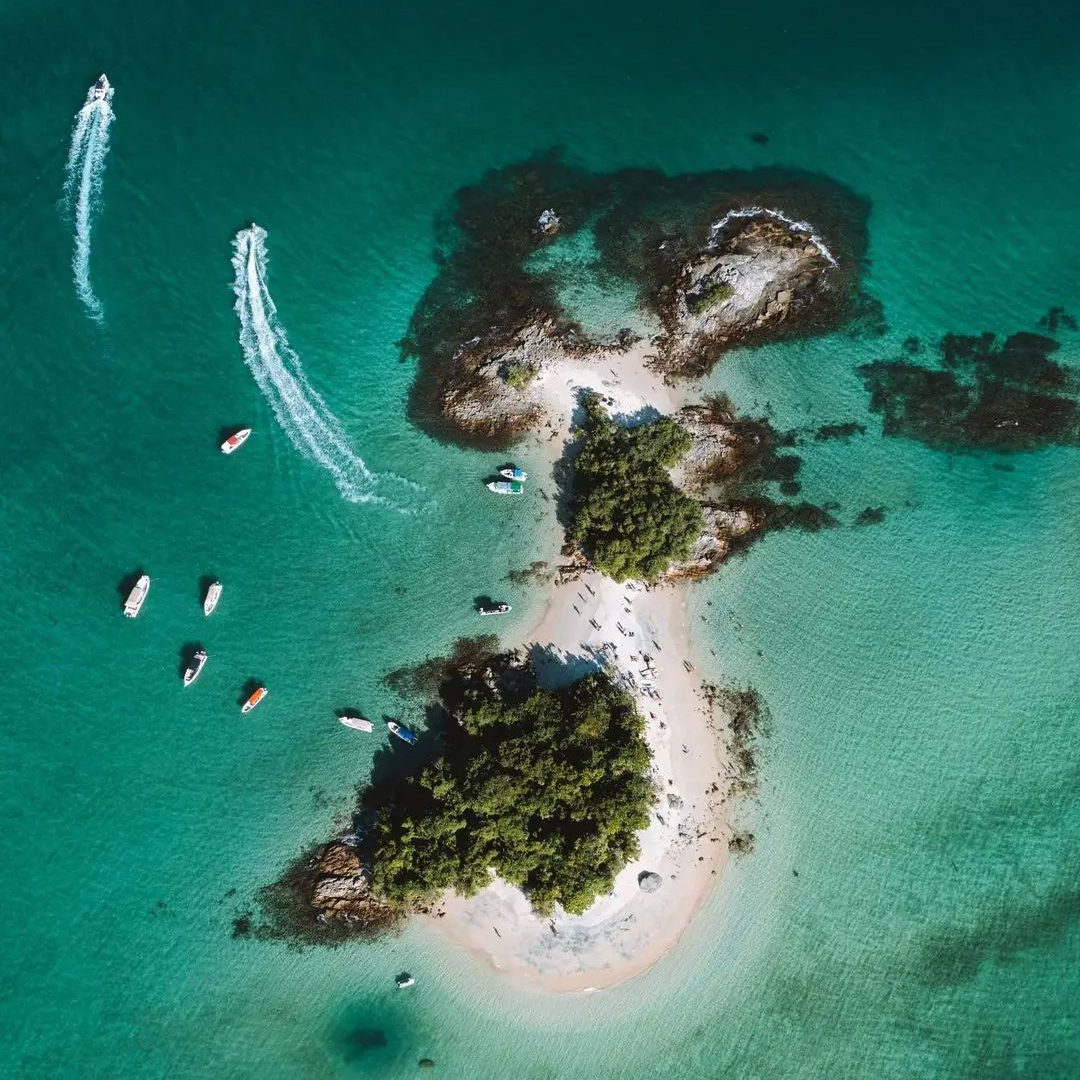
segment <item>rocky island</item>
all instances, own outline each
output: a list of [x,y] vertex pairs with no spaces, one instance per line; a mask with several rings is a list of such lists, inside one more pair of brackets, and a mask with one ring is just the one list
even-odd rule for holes
[[[420,362],[409,408],[413,421],[442,439],[491,448],[518,446],[536,483],[546,479],[561,492],[547,611],[519,647],[448,666],[441,680],[428,762],[389,791],[375,779],[359,807],[360,828],[303,859],[284,880],[291,915],[314,940],[387,928],[409,912],[425,912],[433,927],[486,957],[499,970],[556,991],[611,986],[642,971],[676,944],[729,852],[750,848],[731,821],[732,798],[751,784],[753,723],[744,708],[727,708],[697,674],[683,581],[706,573],[767,529],[833,524],[829,510],[767,496],[762,485],[776,481],[785,497],[799,490],[781,441],[766,422],[738,418],[725,400],[703,400],[692,384],[733,347],[834,329],[856,313],[866,208],[845,190],[820,178],[721,173],[681,179],[646,174],[590,176],[549,158],[493,174],[460,196],[437,277],[415,313],[402,350]],[[586,233],[595,255],[589,271],[613,289],[632,288],[637,323],[603,337],[583,325],[561,299],[567,278],[558,251]]]

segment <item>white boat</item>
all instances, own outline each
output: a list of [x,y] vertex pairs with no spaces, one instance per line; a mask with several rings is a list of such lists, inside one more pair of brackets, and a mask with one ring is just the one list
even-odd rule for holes
[[145,600],[150,586],[150,577],[144,573],[138,579],[129,594],[124,605],[124,616],[134,618],[138,615]]
[[373,730],[373,726],[372,722],[360,716],[349,714],[339,715],[339,722],[345,726],[356,730],[369,733]]
[[91,89],[92,100],[106,100],[111,90],[111,84],[103,72],[97,81]]
[[409,973],[405,972],[396,977],[395,981],[398,988],[406,988],[414,985],[416,981]]
[[387,726],[390,732],[409,745],[415,745],[417,741],[417,736],[407,728],[392,721],[388,721]]
[[477,613],[484,615],[499,614],[508,613],[512,610],[511,605],[505,602],[497,602],[499,603],[481,604],[477,606]]
[[528,477],[525,471],[514,466],[510,466],[499,470],[499,475],[509,480],[522,482],[526,481]]
[[246,713],[252,710],[268,693],[267,687],[259,686],[252,693],[244,703],[241,708],[242,713]]
[[220,581],[214,580],[208,587],[203,603],[204,616],[208,616],[215,610],[221,595],[223,587]]
[[208,653],[204,650],[200,649],[194,654],[185,671],[183,677],[183,685],[187,686],[194,682],[202,670],[208,658]]
[[228,437],[221,445],[221,451],[225,454],[231,454],[242,445],[252,433],[252,428],[243,428]]
[[524,489],[521,481],[504,480],[488,482],[486,485],[489,490],[500,495],[521,495]]

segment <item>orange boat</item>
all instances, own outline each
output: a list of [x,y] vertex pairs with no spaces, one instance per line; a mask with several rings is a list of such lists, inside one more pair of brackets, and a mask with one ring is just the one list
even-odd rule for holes
[[268,693],[267,688],[260,686],[252,693],[242,706],[242,712],[246,713],[252,710],[258,704],[259,704]]

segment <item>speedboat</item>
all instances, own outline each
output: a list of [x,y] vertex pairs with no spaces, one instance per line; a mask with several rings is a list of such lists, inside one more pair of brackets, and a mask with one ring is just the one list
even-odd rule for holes
[[360,716],[349,714],[342,714],[339,718],[340,723],[347,727],[360,731],[369,733],[373,730],[373,726],[372,722]]
[[395,982],[398,988],[406,988],[414,985],[417,980],[407,972],[404,972],[396,977]]
[[268,693],[268,689],[262,686],[258,686],[251,694],[243,704],[241,709],[242,713],[246,713],[250,711],[258,705]]
[[401,725],[393,721],[388,721],[387,726],[390,732],[409,745],[414,745],[418,742],[417,737],[413,732]]
[[523,485],[520,481],[504,480],[488,482],[486,485],[489,490],[497,494],[504,495],[520,495],[523,491]]
[[111,86],[105,74],[103,72],[91,89],[92,100],[105,100],[111,90]]
[[214,580],[208,587],[203,603],[204,616],[209,616],[215,609],[222,593],[223,587],[220,581]]
[[134,619],[139,613],[144,602],[150,586],[150,579],[148,575],[142,574],[131,590],[124,604],[124,616]]
[[232,453],[242,445],[252,433],[252,428],[243,428],[228,437],[221,445],[221,452],[228,455]]
[[500,602],[496,603],[484,603],[477,605],[477,612],[482,615],[498,614],[507,613],[512,610],[511,605],[505,602]]
[[499,470],[499,475],[509,480],[523,482],[527,480],[527,474],[524,470],[520,469],[515,466],[511,466]]
[[208,658],[208,653],[201,649],[196,651],[184,672],[183,679],[183,685],[187,686],[194,682],[203,668]]

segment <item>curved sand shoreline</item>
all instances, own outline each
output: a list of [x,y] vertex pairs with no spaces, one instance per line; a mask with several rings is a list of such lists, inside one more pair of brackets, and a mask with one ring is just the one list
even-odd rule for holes
[[[730,831],[722,809],[733,771],[693,664],[686,608],[686,583],[645,588],[641,583],[618,584],[597,573],[552,586],[545,613],[524,639],[542,683],[566,682],[582,671],[606,662],[633,694],[645,719],[658,798],[649,827],[640,834],[641,855],[618,875],[612,893],[598,899],[584,915],[538,919],[520,889],[498,880],[470,899],[447,895],[429,921],[453,940],[477,954],[496,971],[530,987],[559,992],[595,990],[616,985],[642,972],[671,950],[701,904],[725,859]],[[545,377],[544,393],[557,416],[560,439],[541,440],[540,451],[553,467],[569,439],[571,417],[579,391],[589,386],[612,400],[615,415],[634,415],[653,408],[672,413],[682,403],[644,363],[643,349],[620,358],[618,377],[603,361],[564,367]],[[664,883],[653,894],[641,891],[637,876],[645,870],[660,874]],[[534,483],[541,478],[533,460]]]

